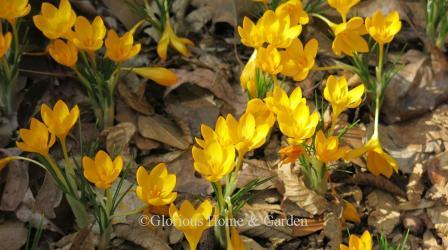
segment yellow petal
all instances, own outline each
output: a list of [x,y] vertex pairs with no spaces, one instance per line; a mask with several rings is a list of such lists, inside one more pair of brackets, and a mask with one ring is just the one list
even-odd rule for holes
[[150,79],[161,85],[165,86],[169,86],[175,84],[177,81],[177,76],[171,71],[165,68],[161,67],[144,67],[142,68],[133,68],[132,71],[141,76],[145,78]]

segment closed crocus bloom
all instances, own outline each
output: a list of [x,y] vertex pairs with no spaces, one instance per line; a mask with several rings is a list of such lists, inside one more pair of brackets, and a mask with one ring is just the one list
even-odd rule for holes
[[50,39],[55,39],[63,37],[65,38],[75,23],[76,21],[76,14],[72,8],[68,0],[61,0],[58,8],[46,2],[42,3],[41,14],[33,17],[34,23],[38,29],[42,31],[45,36]]
[[400,19],[398,11],[394,11],[385,16],[379,11],[376,11],[372,17],[367,17],[365,22],[365,26],[368,32],[372,38],[381,45],[391,42],[396,34],[400,31],[402,25]]
[[243,26],[238,26],[238,32],[241,38],[241,43],[242,43],[246,46],[256,48],[261,47],[265,41],[260,26],[260,24],[254,24],[254,23],[250,18],[246,17],[244,17],[243,22]]
[[311,114],[309,108],[305,103],[302,102],[291,112],[280,111],[277,115],[277,119],[281,132],[288,137],[289,144],[295,145],[299,145],[305,140],[313,136],[317,125],[319,121],[319,115],[316,111]]
[[374,135],[365,145],[359,148],[353,150],[348,153],[344,158],[348,160],[351,160],[360,156],[366,153],[367,155],[367,169],[373,174],[377,176],[381,174],[389,178],[394,172],[398,172],[398,164],[395,159],[388,154],[383,150],[378,137]]
[[241,73],[240,79],[240,83],[243,89],[248,91],[250,97],[257,97],[256,75],[256,64],[255,62],[257,54],[255,50],[244,67]]
[[257,67],[264,72],[265,72],[271,75],[276,75],[282,71],[283,67],[281,63],[281,55],[277,49],[278,48],[272,47],[274,46],[269,46],[266,48],[261,47],[257,49],[257,55],[255,61]]
[[23,151],[28,152],[37,153],[43,156],[48,156],[49,149],[54,145],[55,141],[55,136],[52,134],[50,134],[48,128],[43,123],[36,119],[32,117],[30,127],[29,129],[20,129],[19,132],[20,137],[22,140],[22,142],[16,142],[17,147]]
[[299,156],[303,154],[305,151],[305,149],[301,146],[293,145],[289,145],[289,146],[282,148],[278,151],[280,156],[280,158],[283,164],[291,163],[295,163]]
[[267,42],[271,46],[275,48],[285,48],[289,47],[293,40],[297,38],[300,34],[302,30],[302,25],[291,25],[291,21],[289,15],[285,13],[281,13],[277,14],[271,10],[267,10],[263,15],[258,22],[259,28],[263,37],[264,42]]
[[306,11],[304,11],[302,1],[300,0],[290,0],[280,5],[276,8],[275,13],[279,15],[289,15],[291,25],[298,25],[296,24],[304,25],[308,23],[309,21],[309,17]]
[[337,10],[340,15],[342,16],[343,22],[346,22],[346,18],[347,14],[353,6],[355,6],[361,0],[328,0],[328,4],[332,7]]
[[66,44],[63,40],[57,39],[58,40],[53,40],[48,47],[48,51],[49,51],[51,57],[58,63],[65,66],[72,68],[76,65],[78,58],[78,50],[69,40]]
[[290,46],[284,51],[280,52],[281,54],[282,66],[283,64],[282,74],[292,77],[296,81],[300,81],[304,80],[308,76],[309,72],[314,65],[317,52],[318,48],[318,41],[315,39],[310,40],[305,46],[304,48],[302,43],[299,39],[295,39]]
[[369,232],[365,231],[362,235],[363,236],[359,237],[353,234],[350,235],[349,243],[349,247],[343,244],[340,245],[340,250],[372,250],[373,245],[372,242],[372,238]]
[[4,34],[0,33],[0,59],[5,55],[10,47],[12,39],[12,34],[9,32],[5,34],[7,35],[2,35]]
[[192,151],[194,162],[194,166],[195,170],[201,174],[207,181],[212,182],[217,182],[232,171],[234,167],[235,153],[235,149],[233,145],[228,144],[224,145],[217,140],[209,142],[210,141],[205,141],[203,149],[193,146]]
[[333,52],[337,55],[341,55],[341,53],[351,56],[356,52],[364,53],[369,51],[368,43],[363,39],[362,35],[368,34],[365,28],[363,19],[360,17],[353,17],[347,22],[342,23],[338,24],[330,24],[335,36],[334,40],[332,44],[332,48]]
[[353,204],[344,200],[343,201],[343,208],[342,219],[345,220],[351,221],[357,224],[358,224],[362,221],[361,220],[360,216],[357,210]]
[[247,105],[246,112],[250,113],[254,116],[256,124],[258,125],[262,124],[266,124],[270,127],[272,127],[275,122],[275,117],[273,113],[262,100],[258,98],[254,98],[249,101]]
[[302,97],[302,91],[300,87],[298,87],[293,91],[289,97],[288,97],[287,93],[283,90],[283,88],[278,85],[276,85],[270,95],[271,96],[264,98],[268,108],[276,114],[282,111],[285,112],[291,112],[301,103],[306,103],[306,99]]
[[160,85],[165,86],[170,86],[176,83],[177,81],[177,77],[175,73],[168,69],[161,67],[143,67],[139,68],[132,68],[132,71],[137,74],[147,79],[153,80],[155,82]]
[[44,103],[41,107],[41,115],[42,119],[48,128],[50,132],[62,140],[64,140],[70,131],[78,120],[80,112],[78,106],[76,105],[70,110],[64,101],[59,100],[52,109]]
[[258,148],[264,144],[267,136],[271,128],[271,125],[265,122],[261,122],[260,120],[255,118],[254,114],[249,112],[245,112],[238,121],[231,115],[229,114],[226,118],[227,125],[229,130],[231,139],[237,150],[240,157],[242,157],[248,152]]
[[206,200],[202,203],[195,209],[192,204],[188,200],[184,200],[181,205],[179,209],[173,204],[170,205],[169,212],[171,221],[175,228],[183,232],[189,244],[191,250],[196,250],[198,244],[204,231],[214,225],[210,221],[213,211],[213,207],[210,201]]
[[365,88],[363,83],[349,91],[347,81],[345,77],[336,77],[332,75],[328,77],[326,82],[326,86],[324,90],[324,97],[331,105],[333,110],[333,114],[332,119],[339,117],[340,113],[349,108],[354,108],[358,107],[361,103]]
[[157,50],[157,52],[159,56],[162,60],[166,60],[167,57],[167,53],[168,45],[170,45],[174,48],[180,53],[184,56],[188,56],[190,55],[190,51],[188,49],[188,45],[194,45],[194,44],[191,40],[184,38],[182,38],[178,37],[172,29],[171,25],[169,20],[167,20],[165,24],[164,31],[158,43]]
[[115,62],[120,63],[128,60],[134,57],[140,52],[141,48],[141,44],[134,44],[134,40],[132,32],[127,32],[120,38],[114,30],[110,30],[107,37],[105,41],[106,52],[105,57],[106,57]]
[[95,184],[96,188],[105,189],[110,188],[112,184],[118,177],[123,167],[123,160],[121,156],[117,156],[113,161],[107,153],[101,150],[96,154],[94,160],[86,156],[83,157],[82,162],[84,170],[84,175],[87,180]]
[[168,174],[167,168],[164,163],[160,163],[148,174],[144,167],[140,166],[137,171],[136,176],[138,187],[137,185],[136,192],[138,198],[152,206],[161,206],[170,204],[177,198],[177,193],[173,191],[175,187],[176,183],[176,174]]
[[1,19],[5,19],[12,23],[14,23],[17,18],[22,17],[26,15],[30,12],[31,8],[30,3],[29,5],[28,0],[0,0],[0,17]]
[[245,250],[246,248],[243,241],[242,240],[236,227],[232,227],[231,230],[231,238],[230,236],[231,241],[231,243],[230,241],[233,250]]
[[339,145],[339,140],[337,136],[330,136],[327,138],[324,133],[320,129],[317,133],[315,140],[315,144],[316,154],[319,160],[326,163],[333,161],[335,161],[341,158],[347,153],[349,149],[345,147],[340,148]]
[[76,20],[74,27],[74,32],[71,32],[69,36],[71,40],[78,49],[85,50],[91,52],[93,52],[101,48],[103,44],[103,40],[106,34],[106,28],[102,19],[99,15],[94,19],[91,24],[84,16],[79,16]]

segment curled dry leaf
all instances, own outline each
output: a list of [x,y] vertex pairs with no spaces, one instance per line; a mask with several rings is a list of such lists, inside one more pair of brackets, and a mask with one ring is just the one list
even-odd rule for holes
[[400,223],[400,213],[398,210],[398,205],[394,198],[389,194],[376,190],[367,196],[366,204],[373,210],[369,215],[368,220],[368,224],[376,228],[380,232],[387,236],[392,232],[395,227]]
[[427,213],[432,223],[433,223],[439,237],[442,238],[444,244],[445,250],[448,246],[448,211],[447,206],[445,206],[439,205],[432,208],[427,209]]
[[[261,180],[269,178],[275,175],[275,174],[269,167],[265,161],[254,159],[244,161],[241,169],[238,175],[237,182],[237,187],[240,188],[244,186],[254,179],[258,179]],[[274,183],[271,179],[270,181],[266,182],[261,185],[256,187],[255,190],[265,190],[274,187]]]
[[[22,201],[28,189],[29,184],[28,163],[23,161],[14,161],[9,164],[7,177],[6,178],[6,184],[3,190],[0,203],[0,210],[7,211],[15,211],[18,207]],[[13,150],[6,150],[2,149],[0,152],[6,156],[11,155],[15,155],[19,154],[19,151],[15,149]]]
[[402,197],[406,197],[406,195],[404,191],[394,183],[388,179],[382,176],[376,176],[369,173],[359,172],[346,181],[347,183],[360,185],[365,186],[372,186],[374,187],[382,190]]
[[277,172],[278,177],[282,183],[284,187],[284,199],[288,199],[296,203],[300,207],[306,211],[313,215],[322,214],[325,210],[328,204],[324,198],[313,191],[307,188],[302,179],[296,174],[292,173],[291,169],[291,165],[286,164],[284,165],[279,165]]
[[[134,13],[131,8],[129,8],[125,1],[107,0],[102,0],[103,3],[114,16],[119,19],[120,22],[125,26],[127,30],[130,30],[139,20],[139,16]],[[142,4],[145,2],[142,0],[135,0],[138,4]]]
[[243,94],[239,95],[238,96],[236,92],[229,83],[227,79],[220,73],[215,72],[209,69],[201,68],[197,68],[192,71],[185,70],[181,69],[178,70],[174,70],[178,78],[178,80],[176,84],[168,88],[165,93],[165,96],[173,90],[181,85],[185,83],[189,83],[197,85],[202,88],[208,89],[211,92],[217,97],[225,102],[232,107],[234,113],[241,113],[245,106],[246,98]]
[[145,98],[144,93],[144,89],[140,90],[140,91],[143,95],[139,95],[131,91],[131,90],[124,82],[120,82],[117,87],[118,91],[118,92],[126,104],[135,111],[145,115],[150,115],[154,114],[154,108],[147,102]]
[[52,176],[49,172],[46,172],[43,184],[42,184],[36,197],[36,209],[43,212],[47,218],[52,219],[56,217],[54,210],[60,203],[62,199],[63,195],[62,191],[56,184]]
[[439,200],[446,205],[448,204],[448,152],[444,152],[435,156],[434,158],[430,160],[425,164],[428,176],[431,183],[433,184],[429,190],[426,194],[426,196],[434,200]]
[[0,226],[0,240],[1,244],[0,249],[3,250],[16,250],[21,249],[22,246],[26,243],[28,235],[28,231],[24,224],[20,222],[5,222],[7,223],[2,223]]
[[293,228],[285,225],[274,225],[272,220],[270,220],[272,214],[281,215],[280,206],[271,204],[256,204],[246,204],[241,210],[237,217],[243,220],[242,225],[238,229],[240,233],[247,235],[251,237],[259,237],[263,238],[268,239],[272,242],[279,243],[283,241],[288,240],[293,238]]
[[77,232],[66,235],[56,242],[51,244],[52,246],[62,250],[94,250],[96,245],[97,245],[98,241],[97,235],[93,233],[90,229],[86,228]]
[[118,224],[114,226],[114,232],[118,237],[123,238],[134,243],[143,247],[146,249],[163,250],[169,250],[171,249],[166,241],[160,238],[154,231],[149,229],[146,227],[139,225],[137,217],[132,224]]
[[[201,96],[198,96],[197,92],[193,89],[182,87],[182,94],[177,97],[170,95],[165,99],[166,111],[172,116],[182,129],[184,134],[199,137],[201,136],[200,130],[201,124],[205,124],[213,128],[220,113],[219,109],[213,99],[213,96],[209,94],[205,94]],[[189,136],[190,142],[191,143],[191,136]]]
[[124,122],[116,125],[112,127],[108,128],[103,132],[107,134],[106,139],[106,147],[108,152],[120,152],[126,150],[128,146],[130,141],[134,135],[136,131],[136,126],[133,124],[129,122]]
[[188,148],[189,144],[183,137],[183,135],[178,127],[171,121],[161,115],[145,116],[140,115],[138,118],[138,130],[141,135],[146,138],[152,139],[166,144],[170,146],[184,150]]
[[440,71],[436,71],[430,57],[422,52],[414,50],[410,50],[400,58],[407,65],[394,77],[385,92],[384,104],[382,110],[384,114],[384,119],[389,123],[391,123],[408,120],[426,113],[433,110],[440,104],[448,99],[448,85],[446,84],[448,77],[447,69]]
[[423,245],[424,249],[442,250],[444,249],[443,247],[439,245],[436,238],[430,230],[426,230],[424,234],[423,235]]
[[30,189],[28,189],[25,195],[19,208],[15,211],[16,216],[20,221],[30,223],[33,227],[37,228],[42,227],[40,228],[48,230],[62,234],[63,234],[62,230],[60,229],[40,212],[35,209],[35,199]]
[[326,237],[330,239],[329,245],[334,249],[338,249],[342,241],[342,227],[341,220],[342,212],[342,208],[341,206],[331,205],[331,207],[330,212],[326,213],[324,219],[325,220],[323,228],[323,233]]

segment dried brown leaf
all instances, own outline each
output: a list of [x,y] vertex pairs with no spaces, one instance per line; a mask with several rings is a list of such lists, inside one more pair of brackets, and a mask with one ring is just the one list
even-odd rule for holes
[[[29,184],[28,163],[21,161],[14,161],[9,164],[7,177],[7,181],[3,191],[0,203],[0,210],[7,211],[15,211],[18,207],[23,199],[28,189]],[[8,155],[14,155],[19,153],[5,150],[1,150],[2,153]]]
[[103,132],[107,134],[106,141],[106,147],[108,152],[120,152],[127,149],[128,146],[131,139],[135,133],[136,129],[135,125],[129,122],[124,122],[116,125],[112,127],[108,128]]
[[288,199],[296,203],[300,207],[306,211],[313,215],[322,214],[325,210],[328,204],[324,197],[320,196],[315,192],[311,190],[306,186],[301,178],[296,174],[292,173],[291,166],[286,164],[279,166],[277,171],[278,177],[284,185],[284,199]]
[[[119,224],[114,226],[114,231],[117,236],[125,239],[143,247],[146,249],[163,250],[169,250],[171,249],[167,243],[167,242],[162,239],[155,233],[152,230],[138,224],[139,223],[135,223],[131,225],[125,224]],[[139,220],[134,220],[137,221]]]
[[139,115],[138,118],[138,128],[139,132],[143,137],[155,140],[177,148],[185,150],[189,146],[188,142],[183,139],[183,135],[178,127],[171,121],[161,115],[145,116]]
[[[146,100],[144,95],[140,96],[130,90],[130,89],[124,82],[120,82],[117,87],[118,91],[118,92],[121,96],[126,104],[134,110],[142,114],[146,115],[150,115],[154,114],[154,109]],[[141,93],[144,93],[144,89],[143,89]]]
[[0,226],[0,250],[19,250],[26,243],[28,234],[28,230],[26,228],[23,223],[17,222],[5,222],[7,223],[2,223]]
[[379,231],[385,235],[389,235],[393,230],[400,222],[400,213],[398,210],[398,205],[395,199],[389,194],[376,190],[368,195],[366,203],[373,211],[369,214],[368,221],[368,225],[375,227]]
[[54,210],[60,203],[62,199],[63,195],[62,191],[56,184],[52,176],[49,172],[46,172],[43,184],[42,184],[36,197],[36,209],[43,212],[47,218],[52,219],[56,217]]

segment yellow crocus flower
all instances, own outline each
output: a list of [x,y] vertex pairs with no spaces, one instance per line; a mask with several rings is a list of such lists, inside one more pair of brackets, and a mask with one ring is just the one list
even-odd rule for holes
[[0,18],[8,20],[10,23],[14,24],[16,19],[20,17],[22,17],[26,15],[30,12],[31,8],[30,3],[29,5],[28,0],[0,0]]
[[294,145],[299,145],[305,140],[313,136],[317,125],[319,121],[319,115],[317,111],[316,111],[311,114],[308,106],[304,102],[300,102],[291,112],[287,111],[280,111],[277,115],[277,119],[281,132],[288,137],[288,143]]
[[121,156],[117,156],[113,161],[107,153],[102,150],[96,153],[94,160],[86,156],[83,157],[82,162],[84,170],[84,175],[87,180],[95,184],[96,187],[100,189],[106,189],[111,187],[112,183],[116,180],[120,173],[123,167],[123,160]]
[[280,112],[291,112],[296,109],[297,106],[301,103],[306,103],[306,99],[302,97],[302,91],[300,87],[295,88],[289,97],[282,87],[276,85],[270,95],[264,99],[269,109],[276,114]]
[[280,52],[283,68],[281,73],[287,76],[293,77],[294,81],[301,81],[305,79],[308,75],[315,62],[315,58],[317,54],[318,46],[318,42],[316,39],[312,39],[303,47],[302,43],[299,39],[295,39],[289,47],[284,51]]
[[346,147],[339,147],[339,140],[337,136],[332,136],[326,137],[322,130],[319,130],[316,135],[315,142],[315,146],[317,158],[321,161],[327,163],[333,161],[335,161],[343,157],[347,153],[349,149]]
[[67,43],[60,39],[57,39],[52,41],[48,47],[48,50],[50,55],[56,62],[60,64],[71,68],[75,67],[76,64],[78,60],[78,49],[74,46],[72,42],[68,41]]
[[132,71],[137,74],[147,79],[150,79],[159,84],[163,86],[170,86],[176,83],[177,81],[177,77],[175,73],[168,69],[161,67],[142,67],[140,68],[132,68]]
[[251,113],[254,117],[257,125],[266,124],[270,127],[272,127],[275,122],[275,117],[273,113],[268,107],[264,101],[258,98],[255,98],[250,100],[247,104],[246,111],[246,113]]
[[283,67],[281,63],[282,58],[280,53],[276,48],[272,46],[268,46],[267,48],[261,47],[257,49],[257,55],[255,61],[256,66],[261,70],[271,75],[276,75],[282,71]]
[[76,21],[76,14],[72,8],[68,0],[61,0],[58,8],[46,2],[42,3],[41,11],[40,15],[33,16],[34,23],[38,29],[42,31],[45,36],[50,39],[55,39],[63,37],[65,38],[72,28]]
[[120,63],[128,60],[134,57],[140,52],[141,48],[141,43],[134,44],[134,40],[132,32],[127,32],[120,38],[114,30],[110,30],[105,41],[106,52],[105,57],[106,57],[115,62]]
[[170,45],[174,48],[184,56],[188,56],[190,55],[190,51],[188,49],[188,45],[194,45],[194,44],[190,39],[178,37],[172,29],[169,19],[168,18],[164,26],[164,31],[158,43],[157,50],[157,52],[159,56],[162,60],[166,60],[167,56],[167,53],[168,45]]
[[365,231],[362,235],[363,236],[359,237],[353,234],[350,235],[349,244],[349,246],[343,245],[345,244],[340,244],[340,250],[372,250],[373,245],[372,242],[372,238],[369,232]]
[[194,166],[195,170],[201,174],[207,181],[212,182],[218,182],[225,176],[231,172],[235,166],[234,162],[235,158],[235,149],[233,145],[228,144],[224,145],[218,140],[212,141],[205,141],[204,147],[202,149],[195,146],[193,146],[192,151],[194,162]]
[[333,8],[336,9],[341,16],[343,20],[343,22],[346,22],[346,18],[348,13],[352,7],[356,5],[361,0],[328,0],[328,4]]
[[177,193],[173,191],[175,187],[176,183],[176,174],[168,174],[167,168],[165,163],[160,163],[148,174],[144,167],[140,166],[137,171],[136,175],[137,183],[136,193],[138,198],[150,205],[155,206],[161,206],[170,204],[177,198]]
[[265,41],[259,23],[255,24],[254,23],[250,18],[246,17],[244,17],[243,22],[243,26],[238,26],[238,32],[241,38],[241,43],[245,45],[246,46],[256,48],[261,47]]
[[391,42],[396,34],[400,31],[402,25],[400,19],[398,11],[393,11],[386,16],[383,15],[380,11],[376,11],[372,17],[367,17],[365,22],[365,26],[368,32],[372,38],[381,45]]
[[298,25],[296,24],[304,25],[308,23],[309,21],[309,17],[306,11],[304,10],[303,5],[301,0],[290,0],[280,5],[276,8],[275,13],[278,15],[289,15],[291,25]]
[[229,114],[226,119],[227,124],[229,131],[230,137],[237,150],[240,157],[243,157],[246,153],[262,146],[265,142],[268,134],[271,128],[270,124],[263,122],[258,124],[255,115],[249,112],[245,112],[240,118],[238,122],[233,116]]
[[9,32],[4,35],[1,32],[0,35],[0,59],[5,55],[10,47],[12,39],[12,34]]
[[360,17],[352,17],[348,22],[344,22],[339,24],[329,23],[333,31],[335,36],[334,40],[332,44],[332,48],[333,52],[337,55],[341,55],[341,53],[351,56],[356,52],[360,52],[364,53],[369,51],[368,43],[363,39],[362,35],[368,34],[365,28],[363,19]]
[[291,163],[295,163],[298,157],[304,153],[305,153],[305,149],[301,146],[293,145],[289,145],[289,146],[282,148],[278,151],[281,160],[283,164]]
[[191,250],[196,250],[198,244],[204,231],[213,226],[213,220],[209,220],[213,212],[213,207],[210,201],[206,200],[202,203],[195,209],[192,204],[188,200],[184,200],[181,205],[179,209],[173,204],[170,205],[169,212],[171,221],[175,227],[177,229],[183,232],[189,244]]
[[324,98],[331,104],[333,112],[332,118],[333,122],[339,117],[340,113],[349,108],[355,108],[359,106],[362,101],[362,97],[365,91],[365,88],[363,84],[361,84],[349,91],[347,81],[345,77],[337,77],[332,75],[328,77],[326,82],[326,86],[324,90]]
[[257,55],[256,50],[255,50],[244,67],[241,73],[240,79],[240,83],[243,89],[248,91],[250,97],[257,97],[256,75],[256,65],[255,60]]
[[230,243],[232,248],[230,249],[235,250],[245,250],[246,248],[244,243],[242,240],[236,227],[232,227],[230,232],[231,236],[230,238],[231,242]]
[[267,10],[259,20],[257,26],[259,25],[259,30],[263,36],[263,43],[266,42],[271,46],[275,48],[285,48],[289,47],[293,40],[297,38],[300,34],[302,30],[302,25],[292,25],[289,14],[284,13],[280,13],[276,14],[273,10]]
[[29,129],[20,129],[19,132],[20,137],[22,140],[22,142],[16,142],[17,147],[21,150],[26,152],[30,152],[37,153],[43,156],[48,156],[49,149],[54,145],[55,141],[55,136],[52,134],[50,134],[48,128],[43,123],[36,119],[32,117],[30,127]]
[[53,109],[52,109],[44,103],[41,107],[41,115],[42,119],[48,128],[50,132],[63,141],[64,141],[67,135],[73,127],[78,120],[80,112],[78,106],[76,105],[70,110],[64,101],[58,100]]
[[398,172],[398,165],[397,161],[383,150],[381,144],[377,135],[373,135],[371,139],[362,147],[353,150],[346,155],[344,159],[350,160],[359,157],[367,152],[367,168],[373,175],[377,176],[381,174],[389,178],[394,172]]
[[77,48],[81,50],[85,50],[89,52],[93,52],[101,48],[103,44],[103,40],[106,34],[106,28],[102,19],[100,16],[95,17],[95,18],[91,24],[84,16],[78,16],[76,20],[74,27],[74,31],[70,33],[69,38]]

